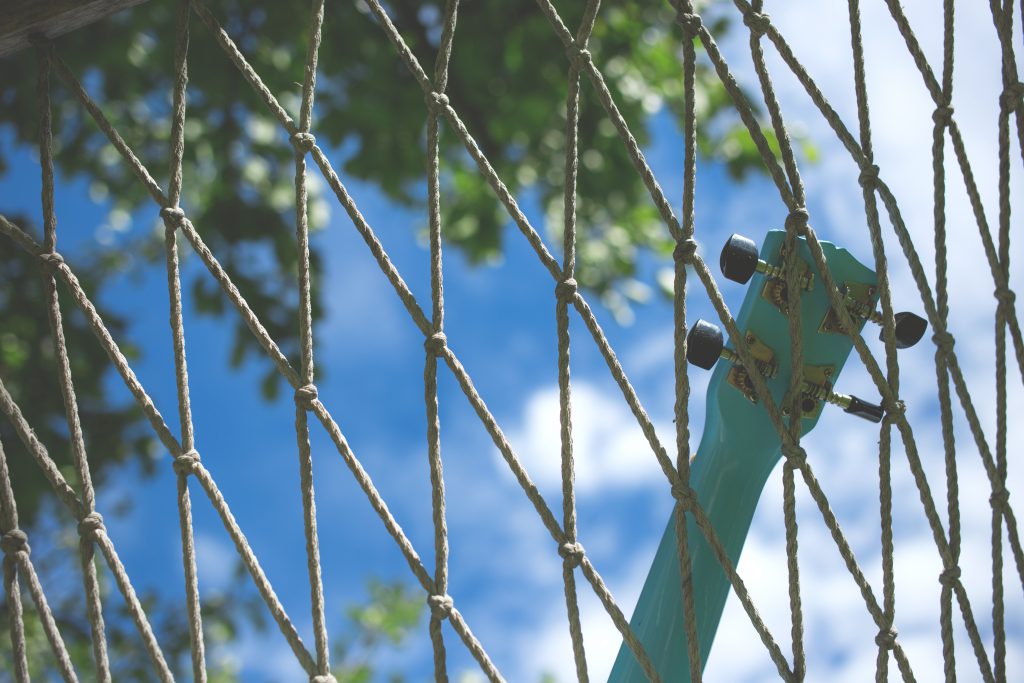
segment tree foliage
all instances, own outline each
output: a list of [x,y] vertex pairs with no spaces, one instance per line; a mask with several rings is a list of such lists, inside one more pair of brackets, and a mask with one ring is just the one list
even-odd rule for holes
[[[183,207],[283,352],[293,359],[299,354],[292,151],[288,139],[195,16],[191,21]],[[447,96],[512,194],[541,211],[550,244],[561,244],[567,56],[547,20],[531,0],[466,0],[460,7]],[[324,26],[313,128],[343,179],[370,181],[399,206],[425,208],[425,107],[422,93],[362,1],[329,3]],[[173,75],[176,3],[152,1],[57,40],[56,48],[155,178],[166,186]],[[651,291],[636,280],[641,253],[669,254],[673,245],[628,157],[625,146],[584,78],[581,109],[577,281],[620,313]],[[69,263],[96,302],[113,271],[160,266],[163,239],[156,206],[74,98],[53,78],[56,165],[64,181],[84,180],[93,199],[109,209],[93,248],[69,256]],[[639,145],[651,144],[656,124],[681,123],[684,104],[680,35],[668,3],[616,3],[602,8],[589,47]],[[74,481],[38,266],[9,242],[0,251],[0,375],[70,481]],[[156,449],[136,407],[115,404],[103,390],[110,370],[82,315],[65,305],[66,333],[93,475],[99,483],[114,464]],[[297,115],[309,21],[307,2],[219,0],[210,7],[286,109]],[[499,259],[510,221],[458,139],[441,126],[442,216],[444,237],[475,264]],[[710,66],[701,60],[695,73],[698,153],[721,163],[737,178],[762,167],[748,134],[733,114],[728,96]],[[38,134],[34,61],[31,49],[8,59],[0,70],[0,127],[16,145],[35,146]],[[430,71],[440,38],[443,0],[388,0],[386,9],[419,61]],[[236,366],[263,353],[210,277],[200,275],[184,283],[195,309],[236,326],[230,362]],[[14,477],[24,527],[38,522],[46,485],[4,419],[0,431]],[[406,627],[414,614],[376,624],[373,607],[352,613],[364,636],[387,640]],[[314,230],[327,224],[332,206],[321,185],[313,184],[310,217]],[[127,354],[133,354],[125,321],[103,307],[99,310]],[[313,244],[313,320],[321,317],[320,253]],[[584,2],[555,2],[569,27],[578,23]],[[268,364],[262,391],[271,399],[280,388],[280,376]],[[370,589],[374,606],[399,598],[380,587]],[[0,147],[0,174],[13,171],[9,152]],[[708,24],[716,35],[729,29],[723,18]],[[64,215],[61,229],[83,229]]]
[[[240,291],[287,356],[298,356],[292,152],[285,135],[197,18],[192,17],[183,206]],[[531,1],[497,2],[478,0],[460,6],[447,95],[511,192],[543,209],[551,244],[560,244],[567,60],[561,44],[540,10]],[[343,177],[371,181],[398,205],[425,206],[425,108],[422,93],[361,1],[331,4],[324,25],[313,128]],[[56,47],[154,177],[166,182],[176,13],[175,2],[150,2],[60,39]],[[616,131],[585,81],[580,122],[579,234],[577,280],[617,312],[650,294],[636,279],[639,255],[644,249],[667,255],[673,247]],[[55,160],[64,180],[85,179],[93,199],[110,207],[93,253],[74,262],[77,273],[95,295],[112,269],[137,268],[159,261],[162,247],[156,207],[101,132],[54,77]],[[669,5],[625,3],[603,7],[589,46],[640,146],[650,144],[655,120],[681,120],[684,105],[679,35]],[[36,401],[37,378],[51,376],[39,285],[20,288],[33,270],[10,244],[0,256],[0,279],[9,290],[1,370],[6,381],[26,399],[27,416],[57,453],[68,451],[55,393]],[[221,0],[212,9],[282,103],[295,114],[301,88],[308,18],[306,3]],[[441,136],[444,238],[478,264],[499,258],[510,221],[456,136],[449,131]],[[84,416],[90,442],[110,447],[90,449],[97,472],[143,446],[135,435],[136,411],[108,407],[100,391],[103,367],[93,345],[77,343],[87,332],[83,319],[69,318],[69,338],[79,354],[74,380],[93,401],[94,414]],[[732,113],[727,95],[710,66],[700,61],[695,77],[699,153],[724,162],[736,178],[761,167],[749,136]],[[19,144],[34,145],[38,135],[33,54],[26,50],[0,71],[0,121]],[[432,65],[440,35],[442,1],[394,0],[386,4],[395,23],[421,64]],[[218,316],[228,313],[226,301],[213,279],[199,275],[185,285],[198,312]],[[238,316],[224,316],[236,330],[230,362],[236,366],[263,353]],[[310,216],[314,229],[325,225],[332,205],[314,183]],[[312,252],[314,321],[321,315],[320,251]],[[263,393],[275,397],[282,379],[267,363]],[[559,2],[567,24],[578,23],[583,3]],[[724,18],[710,24],[716,34],[728,29]],[[0,171],[9,164],[0,149]]]

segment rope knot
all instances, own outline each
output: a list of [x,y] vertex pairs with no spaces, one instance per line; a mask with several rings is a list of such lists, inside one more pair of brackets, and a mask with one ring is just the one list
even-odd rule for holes
[[318,674],[313,676],[309,679],[311,683],[337,683],[337,680],[332,674],[329,673],[325,674]]
[[314,384],[310,383],[297,388],[294,395],[294,399],[297,405],[311,411],[314,402],[318,397],[318,392],[317,388]]
[[809,217],[809,213],[806,208],[801,206],[794,209],[790,212],[785,221],[785,227],[792,230],[799,236],[807,236]]
[[166,230],[172,232],[184,226],[186,216],[184,211],[179,207],[165,207],[161,209],[160,214],[164,222]]
[[558,553],[563,559],[567,561],[570,567],[574,568],[579,566],[583,559],[585,554],[583,546],[577,542],[566,542],[558,546]]
[[592,63],[592,54],[585,48],[579,48],[573,43],[567,50],[567,56],[570,62],[576,71],[582,71],[588,64]]
[[954,337],[947,331],[937,331],[932,337],[933,342],[939,350],[948,354],[952,353],[955,343]]
[[900,400],[892,401],[884,400],[880,403],[884,411],[884,419],[888,420],[891,424],[895,417],[905,414],[906,410],[906,405],[904,401]]
[[100,532],[106,531],[102,515],[96,511],[92,511],[85,515],[78,523],[78,533],[83,539],[90,540],[95,540]]
[[858,183],[865,189],[874,189],[879,184],[879,167],[873,163],[862,168],[858,178]]
[[755,37],[760,38],[767,32],[770,27],[770,18],[767,14],[755,12],[751,10],[744,14],[743,22]]
[[447,347],[447,339],[445,333],[438,331],[427,337],[424,343],[424,348],[429,352],[435,356],[439,356],[443,354]]
[[672,495],[683,508],[685,510],[693,510],[697,503],[697,495],[693,488],[688,486],[684,487],[681,483],[672,484],[671,491]]
[[959,566],[954,565],[943,570],[939,576],[939,581],[942,586],[952,589],[959,580],[961,576],[961,570]]
[[195,449],[191,449],[174,458],[172,466],[175,472],[181,476],[188,476],[194,473],[196,467],[201,461],[199,453]]
[[447,109],[450,102],[446,94],[433,91],[425,95],[425,103],[430,110],[435,113],[440,113]]
[[787,444],[782,446],[782,451],[786,458],[793,468],[802,468],[806,463],[807,455],[805,449],[798,445],[791,445]]
[[0,547],[5,555],[12,556],[18,553],[23,553],[28,556],[31,552],[26,533],[20,529],[14,528],[0,536]]
[[935,124],[941,128],[949,126],[952,120],[953,113],[954,111],[952,107],[947,104],[947,105],[938,106],[933,112],[932,117]]
[[430,595],[427,599],[427,603],[431,611],[432,616],[440,620],[447,619],[451,614],[454,607],[453,599],[447,594],[441,595]]
[[45,252],[38,255],[44,267],[52,271],[58,269],[64,262],[62,255],[57,252]]
[[1001,107],[1010,112],[1014,111],[1020,108],[1024,102],[1024,83],[1018,82],[1006,87],[1000,96],[999,100]]
[[699,14],[686,12],[681,7],[676,16],[676,21],[681,27],[685,36],[691,40],[697,37],[703,26],[702,21]]
[[555,288],[555,293],[557,298],[562,301],[570,301],[574,299],[577,293],[578,287],[577,281],[573,278],[569,277],[557,284]]
[[691,264],[697,251],[698,245],[696,241],[692,238],[688,238],[677,242],[673,252],[673,258],[676,263],[680,262],[684,264]]
[[993,509],[1003,511],[1008,507],[1009,493],[1002,485],[997,484],[989,499],[991,505]]
[[878,647],[888,650],[894,649],[898,632],[893,626],[879,631],[875,638],[875,642]]
[[291,136],[290,140],[295,150],[304,154],[310,153],[316,145],[316,139],[314,135],[307,132],[297,132]]
[[1012,307],[1015,302],[1015,293],[1008,287],[1000,287],[994,291],[994,295],[999,303],[1007,307]]

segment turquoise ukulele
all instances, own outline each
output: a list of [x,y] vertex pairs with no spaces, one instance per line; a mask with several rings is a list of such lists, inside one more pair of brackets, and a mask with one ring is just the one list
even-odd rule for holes
[[[749,373],[732,350],[725,347],[721,331],[712,324],[699,320],[689,332],[687,358],[693,365],[714,370],[707,393],[706,423],[700,444],[691,466],[691,485],[734,566],[739,558],[762,488],[781,455],[781,440],[756,394]],[[759,256],[754,242],[733,234],[722,252],[721,267],[727,278],[744,283],[753,279],[736,321],[763,377],[775,402],[780,405],[792,374],[786,288],[782,267],[785,232],[773,231],[767,234]],[[805,240],[795,242],[800,273],[804,382],[802,434],[813,429],[826,402],[838,405],[847,412],[875,422],[882,420],[882,409],[857,398],[835,393],[832,388],[853,346],[831,307]],[[674,516],[669,520],[630,623],[665,683],[689,681],[689,667]],[[706,663],[731,584],[691,515],[687,517],[700,661]],[[878,296],[875,273],[832,243],[821,242],[827,263],[854,321],[881,321],[875,310]],[[631,651],[622,644],[608,683],[640,683],[647,679]],[[895,315],[897,346],[903,348],[915,344],[925,332],[926,321],[910,312]]]

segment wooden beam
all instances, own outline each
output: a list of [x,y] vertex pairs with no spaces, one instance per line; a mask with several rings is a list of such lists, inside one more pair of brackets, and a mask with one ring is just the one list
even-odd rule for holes
[[29,37],[34,34],[46,36],[51,39],[83,27],[126,8],[139,4],[146,0],[0,0],[0,57],[16,52],[29,46]]

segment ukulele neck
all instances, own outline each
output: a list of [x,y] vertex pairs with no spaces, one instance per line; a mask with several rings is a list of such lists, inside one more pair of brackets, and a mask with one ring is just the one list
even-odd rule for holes
[[[779,457],[779,446],[765,440],[759,430],[723,425],[716,412],[709,407],[707,422],[698,451],[691,463],[690,483],[732,565],[736,566],[762,490]],[[682,606],[681,578],[674,513],[668,522],[632,618],[631,626],[664,681],[689,681],[689,662],[686,631]],[[731,585],[714,552],[691,515],[687,515],[688,545],[690,552],[697,630],[702,665],[706,663]],[[623,644],[608,683],[639,683],[647,680],[631,651]]]

